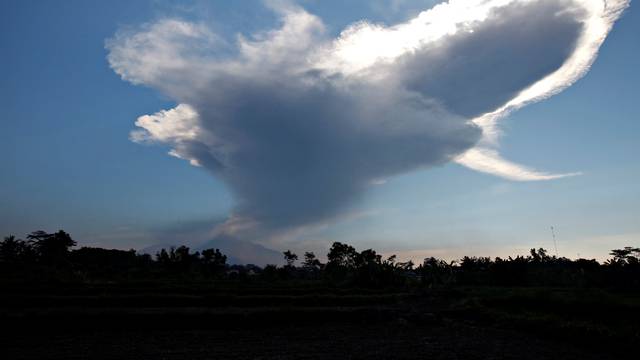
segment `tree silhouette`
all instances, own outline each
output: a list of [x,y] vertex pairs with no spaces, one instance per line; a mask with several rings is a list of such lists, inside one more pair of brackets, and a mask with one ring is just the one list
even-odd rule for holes
[[20,256],[24,245],[22,241],[16,239],[14,235],[10,235],[3,238],[5,239],[0,243],[0,261],[5,262],[14,262],[18,260]]
[[321,269],[323,264],[316,258],[316,255],[312,252],[305,252],[304,256],[304,260],[302,264],[305,269],[312,271],[320,270]]
[[626,247],[622,249],[613,249],[610,253],[614,258],[608,262],[612,265],[624,266],[629,265],[638,265],[640,262],[640,248]]
[[356,252],[355,248],[349,245],[338,242],[334,242],[331,247],[327,256],[328,260],[327,266],[334,267],[355,268],[358,258],[359,254]]
[[219,274],[225,269],[227,260],[227,256],[223,254],[219,249],[207,249],[202,251],[202,261],[205,266],[214,274]]
[[[356,258],[356,267],[376,266],[382,263],[381,259],[381,255],[378,255],[375,250],[368,249],[361,252]],[[395,254],[390,260],[395,263]]]
[[52,234],[40,230],[30,233],[27,237],[35,250],[40,260],[45,263],[54,264],[58,264],[62,262],[67,258],[70,248],[76,245],[76,242],[72,239],[70,235],[62,230]]
[[429,287],[452,283],[454,279],[453,263],[448,263],[445,261],[434,257],[430,257],[425,259],[423,263],[418,270],[421,274],[422,282]]
[[298,260],[298,256],[294,253],[293,254],[290,250],[286,250],[288,251],[283,252],[284,258],[287,264],[286,266],[290,268],[292,268],[296,260],[297,261]]
[[555,260],[555,257],[549,257],[551,256],[547,255],[547,251],[543,248],[540,248],[537,250],[534,248],[530,250],[530,253],[532,262],[537,263],[543,263],[550,262]]

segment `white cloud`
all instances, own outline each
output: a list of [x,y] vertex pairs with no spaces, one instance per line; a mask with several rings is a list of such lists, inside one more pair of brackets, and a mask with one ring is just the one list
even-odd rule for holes
[[134,130],[130,136],[132,141],[140,143],[147,142],[178,142],[184,140],[191,141],[195,139],[200,135],[197,129],[197,120],[198,114],[193,108],[186,104],[182,104],[173,109],[161,111],[152,115],[144,115],[138,118],[134,125],[145,130]]
[[581,175],[581,173],[553,174],[538,171],[522,165],[516,164],[502,158],[497,151],[491,148],[479,146],[469,150],[456,159],[457,162],[474,170],[491,174],[505,178],[514,181],[539,181],[559,179],[561,178]]
[[187,75],[181,71],[187,68],[193,68],[193,74],[207,70],[211,63],[205,60],[210,50],[215,47],[219,48],[222,43],[221,39],[209,30],[208,26],[188,22],[176,19],[163,19],[153,23],[142,26],[141,31],[135,31],[131,29],[119,31],[114,38],[107,40],[106,46],[109,51],[108,60],[111,66],[122,78],[135,84],[142,84],[158,88],[162,91],[173,93],[176,87],[183,83],[193,84],[198,82],[198,77],[176,79],[168,75],[175,72],[181,72],[182,76]]

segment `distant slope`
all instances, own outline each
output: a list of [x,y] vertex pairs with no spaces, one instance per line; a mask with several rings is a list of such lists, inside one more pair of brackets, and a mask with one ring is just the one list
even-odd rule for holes
[[216,248],[221,250],[224,254],[228,256],[228,262],[232,264],[253,264],[258,265],[275,264],[279,264],[283,263],[283,255],[279,252],[267,248],[261,245],[239,240],[232,237],[223,236],[219,236],[214,239],[198,246],[195,250],[201,250],[211,248]]

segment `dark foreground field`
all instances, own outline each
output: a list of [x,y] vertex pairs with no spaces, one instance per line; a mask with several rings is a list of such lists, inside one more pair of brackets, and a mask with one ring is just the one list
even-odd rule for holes
[[422,359],[593,359],[628,358],[637,351],[640,302],[637,295],[585,289],[496,288],[463,288],[426,290],[412,293],[350,289],[346,290],[301,287],[235,288],[223,291],[196,287],[171,288],[137,287],[133,289],[102,285],[83,288],[15,289],[2,293],[2,359],[365,359],[377,358]]
[[450,322],[427,327],[410,324],[363,322],[359,323],[327,323],[316,326],[305,324],[273,325],[259,329],[234,326],[228,329],[137,329],[123,329],[34,333],[21,333],[11,339],[6,348],[8,359],[204,359],[361,359],[384,358],[419,359],[607,359],[600,354],[556,341],[534,338],[521,333]]

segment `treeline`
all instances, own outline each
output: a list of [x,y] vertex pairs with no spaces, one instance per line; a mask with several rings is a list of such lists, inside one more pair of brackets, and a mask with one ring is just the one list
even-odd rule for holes
[[128,251],[83,247],[75,250],[76,243],[68,233],[61,230],[55,233],[39,231],[28,234],[25,241],[8,235],[0,244],[0,277],[4,281],[24,282],[37,281],[63,281],[86,282],[115,281],[210,281],[217,280],[247,282],[320,282],[326,285],[381,288],[410,287],[433,287],[458,285],[499,286],[611,287],[629,289],[640,289],[640,248],[627,247],[610,251],[611,258],[602,264],[594,260],[581,259],[573,260],[549,255],[545,249],[532,249],[529,255],[512,258],[467,257],[450,262],[431,257],[418,264],[398,261],[395,256],[384,258],[373,249],[358,251],[350,245],[335,242],[328,251],[326,263],[321,262],[313,252],[305,252],[302,257],[288,250],[283,253],[284,266],[229,265],[226,256],[218,248],[193,252],[186,246],[161,250],[154,256]]

